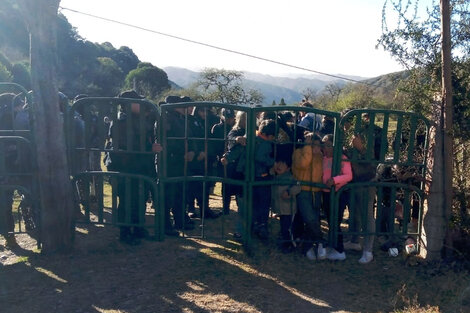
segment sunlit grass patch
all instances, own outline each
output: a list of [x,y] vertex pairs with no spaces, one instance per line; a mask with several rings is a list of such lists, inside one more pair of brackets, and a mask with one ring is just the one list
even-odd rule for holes
[[29,257],[27,256],[20,256],[15,259],[15,260],[12,264],[24,263],[29,262]]
[[44,274],[49,277],[59,282],[66,283],[68,281],[60,277],[51,271],[41,267],[34,267],[34,269],[43,274]]

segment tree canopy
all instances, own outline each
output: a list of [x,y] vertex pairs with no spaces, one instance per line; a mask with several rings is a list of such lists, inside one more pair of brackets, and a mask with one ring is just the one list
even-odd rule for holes
[[144,95],[150,99],[155,99],[160,96],[162,92],[170,88],[167,73],[155,66],[154,67],[151,63],[143,62],[138,64],[137,68],[129,72],[125,79],[125,87],[128,89],[132,89],[136,90],[140,94]]
[[0,64],[0,81],[10,81],[11,77],[11,73],[8,71],[4,65]]
[[[394,58],[409,69],[410,76],[401,82],[398,90],[408,108],[432,117],[432,121],[436,131],[433,140],[432,178],[428,200],[430,215],[428,221],[433,238],[440,238],[443,230],[447,230],[445,237],[447,247],[446,252],[451,253],[450,247],[453,243],[449,229],[454,228],[470,236],[468,230],[470,223],[467,197],[470,186],[463,177],[467,177],[470,164],[468,142],[470,138],[470,128],[465,117],[470,116],[470,86],[469,82],[470,70],[470,3],[466,0],[442,0],[427,8],[427,17],[420,19],[416,18],[420,1],[389,0],[384,3],[383,18],[383,33],[378,41],[378,45],[389,51]],[[443,249],[433,249],[430,240],[427,246],[436,256]],[[388,20],[392,21],[394,27],[389,28]]]
[[[378,41],[377,45],[382,47],[391,54],[394,58],[408,69],[410,73],[409,78],[400,82],[398,92],[401,96],[401,100],[406,104],[408,109],[428,114],[430,110],[430,104],[441,89],[441,47],[440,36],[441,20],[439,3],[433,2],[432,6],[427,8],[427,16],[421,19],[417,19],[419,1],[388,0],[384,2],[382,29],[382,34]],[[468,116],[469,101],[468,92],[470,86],[465,78],[470,75],[470,4],[467,0],[451,0],[451,39],[453,55],[453,86],[457,93],[454,98],[454,104],[455,116]],[[456,131],[463,134],[469,132],[463,128],[463,124],[459,122],[460,129]]]
[[216,101],[231,104],[238,104],[253,105],[262,102],[263,98],[262,94],[258,91],[253,89],[248,89],[242,85],[243,72],[222,69],[206,68],[201,72],[200,77],[195,87],[200,90],[201,96],[205,101]]
[[[124,79],[129,72],[136,68],[140,61],[131,48],[124,46],[116,49],[109,41],[101,44],[91,42],[81,37],[76,30],[60,12],[57,16],[57,36],[58,78],[58,89],[70,97],[82,93],[97,96],[115,96],[124,85]],[[29,32],[17,5],[14,1],[4,1],[0,7],[0,57],[0,63],[10,73],[9,80],[21,84],[27,89],[31,88],[29,73],[30,69],[29,58]]]

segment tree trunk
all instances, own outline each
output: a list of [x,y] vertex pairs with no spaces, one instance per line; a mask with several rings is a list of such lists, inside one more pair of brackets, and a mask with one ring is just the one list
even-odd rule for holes
[[36,141],[41,209],[41,237],[43,245],[42,252],[47,253],[58,251],[67,251],[72,247],[74,230],[73,217],[73,193],[67,165],[65,138],[62,118],[59,113],[59,104],[56,74],[57,68],[57,50],[56,35],[57,11],[60,0],[19,0],[20,7],[29,28],[30,36],[31,75],[33,92],[33,129]]
[[436,126],[432,130],[430,150],[433,153],[428,157],[429,162],[431,181],[428,191],[428,196],[425,207],[425,212],[423,227],[423,248],[420,254],[428,260],[432,261],[441,259],[445,248],[446,256],[448,256],[452,250],[452,237],[448,227],[448,223],[450,219],[452,211],[453,189],[453,157],[452,114],[453,110],[452,101],[451,72],[450,16],[449,0],[440,0],[441,12],[442,78],[442,92],[440,101],[436,102],[433,112],[433,120],[436,121]]
[[441,259],[442,248],[443,248],[447,225],[444,212],[445,205],[444,188],[444,176],[443,165],[444,161],[443,152],[442,115],[442,102],[439,101],[434,104],[433,120],[437,122],[430,130],[430,138],[427,171],[428,175],[427,180],[431,182],[426,187],[427,196],[424,205],[424,214],[420,253],[426,260],[433,261]]
[[[450,0],[441,0],[440,4],[441,8],[441,40],[442,50],[441,54],[442,62],[442,89],[444,132],[444,149],[446,157],[444,159],[444,171],[445,213],[446,222],[450,220],[452,212],[453,192],[453,114],[452,91],[452,82],[451,77],[452,73],[451,66],[451,42],[450,19]],[[446,257],[450,257],[452,254],[453,240],[449,229],[447,229],[446,244]]]

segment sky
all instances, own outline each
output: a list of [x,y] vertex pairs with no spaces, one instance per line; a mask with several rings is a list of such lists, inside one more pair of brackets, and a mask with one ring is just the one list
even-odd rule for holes
[[269,62],[225,51],[230,50],[314,71],[337,75],[351,75],[363,77],[373,77],[402,70],[402,66],[381,48],[376,49],[377,41],[381,34],[383,0],[184,0],[62,0],[59,6],[133,25],[161,33],[226,49],[220,50],[151,32],[118,24],[62,9],[61,11],[82,37],[93,42],[110,42],[117,48],[124,46],[130,47],[142,62],[149,62],[160,68],[172,66],[196,70],[210,67],[231,70],[255,72],[274,76],[305,75],[314,74],[309,71]]

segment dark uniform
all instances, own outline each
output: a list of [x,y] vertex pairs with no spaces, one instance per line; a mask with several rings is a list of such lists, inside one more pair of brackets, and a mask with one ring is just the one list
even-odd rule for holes
[[[31,147],[26,142],[8,139],[2,142],[0,153],[5,157],[1,158],[3,162],[0,166],[2,170],[0,174],[0,185],[19,185],[32,192],[33,182],[32,178],[33,160],[31,157]],[[17,130],[26,131],[30,130],[30,126],[29,113],[25,106],[21,95],[7,94],[2,94],[0,97],[0,135],[12,135],[11,130]],[[0,186],[0,234],[4,236],[9,247],[15,247],[17,244],[13,234],[14,228],[14,222],[12,211],[14,189]],[[21,200],[18,209],[21,214],[24,221],[26,230],[31,232],[36,227],[38,220],[37,208],[32,205],[31,196],[20,189],[16,191],[21,195]],[[20,133],[21,136],[29,137],[24,133]],[[2,130],[6,131],[4,134]]]
[[[108,170],[124,173],[144,175],[154,179],[156,178],[154,163],[155,156],[152,150],[152,146],[155,141],[154,127],[156,118],[155,114],[148,109],[139,105],[140,113],[132,112],[129,104],[123,107],[116,121],[111,122],[109,132],[109,136],[112,141],[113,150],[110,154],[107,166]],[[118,181],[118,187],[117,194],[119,198],[118,211],[118,222],[124,224],[134,224],[134,227],[126,226],[120,226],[120,240],[126,243],[133,244],[138,243],[138,239],[148,236],[147,231],[139,225],[143,225],[145,216],[146,205],[151,189],[149,185],[139,179],[133,178],[128,180],[122,177]],[[126,91],[119,96],[122,98],[130,98],[143,99],[134,91]],[[143,186],[143,194],[140,194],[139,186]],[[139,126],[141,121],[144,123],[144,127]],[[125,217],[130,215],[130,219]]]
[[[4,185],[11,184],[12,177],[2,174],[7,174],[10,172],[16,161],[16,149],[13,142],[6,141],[2,141],[3,144],[0,147],[3,158],[2,157],[3,164],[0,164],[0,168],[2,171],[0,176],[0,234],[4,236],[8,246],[16,246],[15,236],[11,234],[14,230],[14,222],[12,213],[13,195],[14,191],[1,186]],[[15,95],[10,93],[0,94],[0,135],[2,135],[2,130],[9,130],[13,129],[13,99]]]
[[[221,140],[213,141],[211,143],[211,148],[212,154],[218,161],[222,158],[224,154],[227,150],[226,145],[227,147],[226,141],[233,125],[229,125],[227,122],[227,118],[233,120],[235,116],[233,110],[223,108],[221,112],[222,116],[220,122],[212,127],[211,133],[211,137],[219,139]],[[227,215],[230,211],[231,196],[235,195],[235,191],[232,185],[228,184],[222,183],[223,209],[223,213]],[[217,176],[224,177],[224,167],[221,162],[217,162],[216,170]]]
[[[195,148],[195,155],[193,160],[188,163],[188,175],[199,175],[197,176],[213,175],[213,164],[215,163],[216,157],[212,149],[213,141],[209,140],[211,137],[211,130],[214,124],[213,115],[209,108],[195,107],[191,116],[187,116],[189,121],[188,126],[193,137],[198,139],[189,140]],[[194,181],[189,183],[188,194],[188,202],[190,210],[194,203],[194,199],[196,199],[202,214],[204,209],[204,217],[209,218],[216,218],[218,214],[209,209],[209,193],[213,183],[207,182],[205,188],[203,182],[199,181]],[[197,157],[202,153],[204,154],[204,158],[200,159]],[[206,138],[208,139],[206,147]]]
[[[195,152],[194,142],[186,140],[186,135],[192,137],[192,129],[186,126],[186,121],[187,117],[184,112],[180,112],[175,108],[169,108],[164,110],[163,129],[166,139],[164,150],[164,154],[166,154],[166,167],[164,172],[168,178],[177,177],[183,177],[188,174],[188,165],[185,159],[185,154]],[[174,227],[178,229],[190,229],[194,227],[186,213],[185,204],[183,201],[187,196],[181,196],[185,189],[184,183],[179,181],[177,182],[165,183],[164,187],[165,193],[165,231],[167,235],[173,235],[174,231],[169,212],[173,212]],[[193,101],[188,97],[167,96],[165,103],[182,103]],[[185,109],[180,110],[185,111]]]

